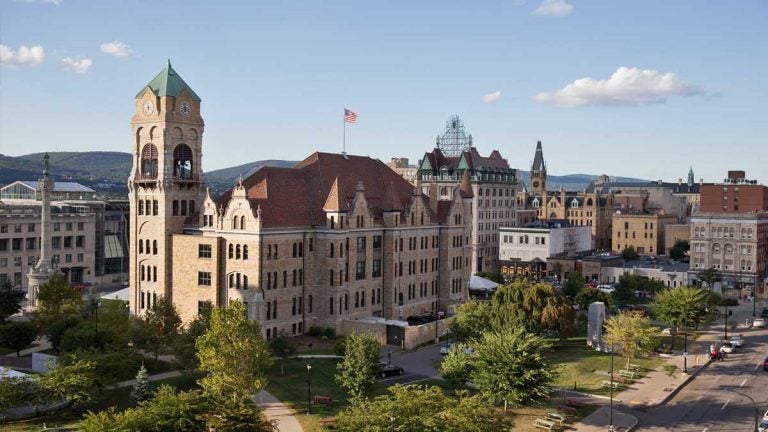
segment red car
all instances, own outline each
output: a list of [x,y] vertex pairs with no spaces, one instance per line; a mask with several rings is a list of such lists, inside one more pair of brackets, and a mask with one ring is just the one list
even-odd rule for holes
[[768,357],[766,357],[765,361],[764,359],[763,367],[765,371],[768,371]]

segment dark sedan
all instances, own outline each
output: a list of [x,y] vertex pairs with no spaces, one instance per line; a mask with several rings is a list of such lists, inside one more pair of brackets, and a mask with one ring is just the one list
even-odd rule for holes
[[403,375],[405,370],[401,367],[391,364],[383,363],[379,365],[378,375],[382,378],[391,377],[389,376]]

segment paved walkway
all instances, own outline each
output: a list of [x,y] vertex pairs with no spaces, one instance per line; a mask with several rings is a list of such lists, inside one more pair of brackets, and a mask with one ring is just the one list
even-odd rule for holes
[[270,421],[276,421],[279,432],[303,432],[303,429],[291,410],[285,405],[271,394],[264,390],[255,395],[251,399],[262,408],[266,417]]
[[[180,376],[186,372],[179,370],[171,371],[148,376],[148,381],[152,382],[158,381],[170,378]],[[115,388],[120,388],[132,386],[136,383],[135,379],[120,382],[114,385]]]

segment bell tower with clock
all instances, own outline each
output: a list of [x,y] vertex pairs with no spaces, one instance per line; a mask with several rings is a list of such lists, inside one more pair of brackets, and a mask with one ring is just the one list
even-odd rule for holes
[[141,315],[162,296],[172,301],[171,283],[173,255],[171,236],[182,232],[186,221],[197,214],[204,197],[201,160],[204,123],[200,113],[201,99],[172,67],[169,60],[166,67],[135,96],[135,111],[131,121],[133,165],[128,182],[130,206],[130,307],[132,314]]
[[530,172],[530,179],[531,193],[536,196],[543,196],[546,191],[546,181],[547,173],[546,166],[543,155],[543,151],[541,141],[538,140],[536,148],[535,155]]

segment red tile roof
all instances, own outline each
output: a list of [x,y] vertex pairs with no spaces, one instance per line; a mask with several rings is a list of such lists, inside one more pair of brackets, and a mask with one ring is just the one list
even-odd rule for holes
[[[325,225],[326,217],[324,206],[328,210],[346,211],[353,200],[358,182],[362,182],[365,188],[364,195],[375,217],[379,217],[384,210],[404,210],[410,202],[413,192],[413,186],[379,160],[368,157],[315,152],[292,168],[264,167],[255,172],[243,181],[247,196],[254,211],[260,205],[263,227],[272,227]],[[227,207],[232,195],[231,189],[220,196],[217,200],[218,206]]]

